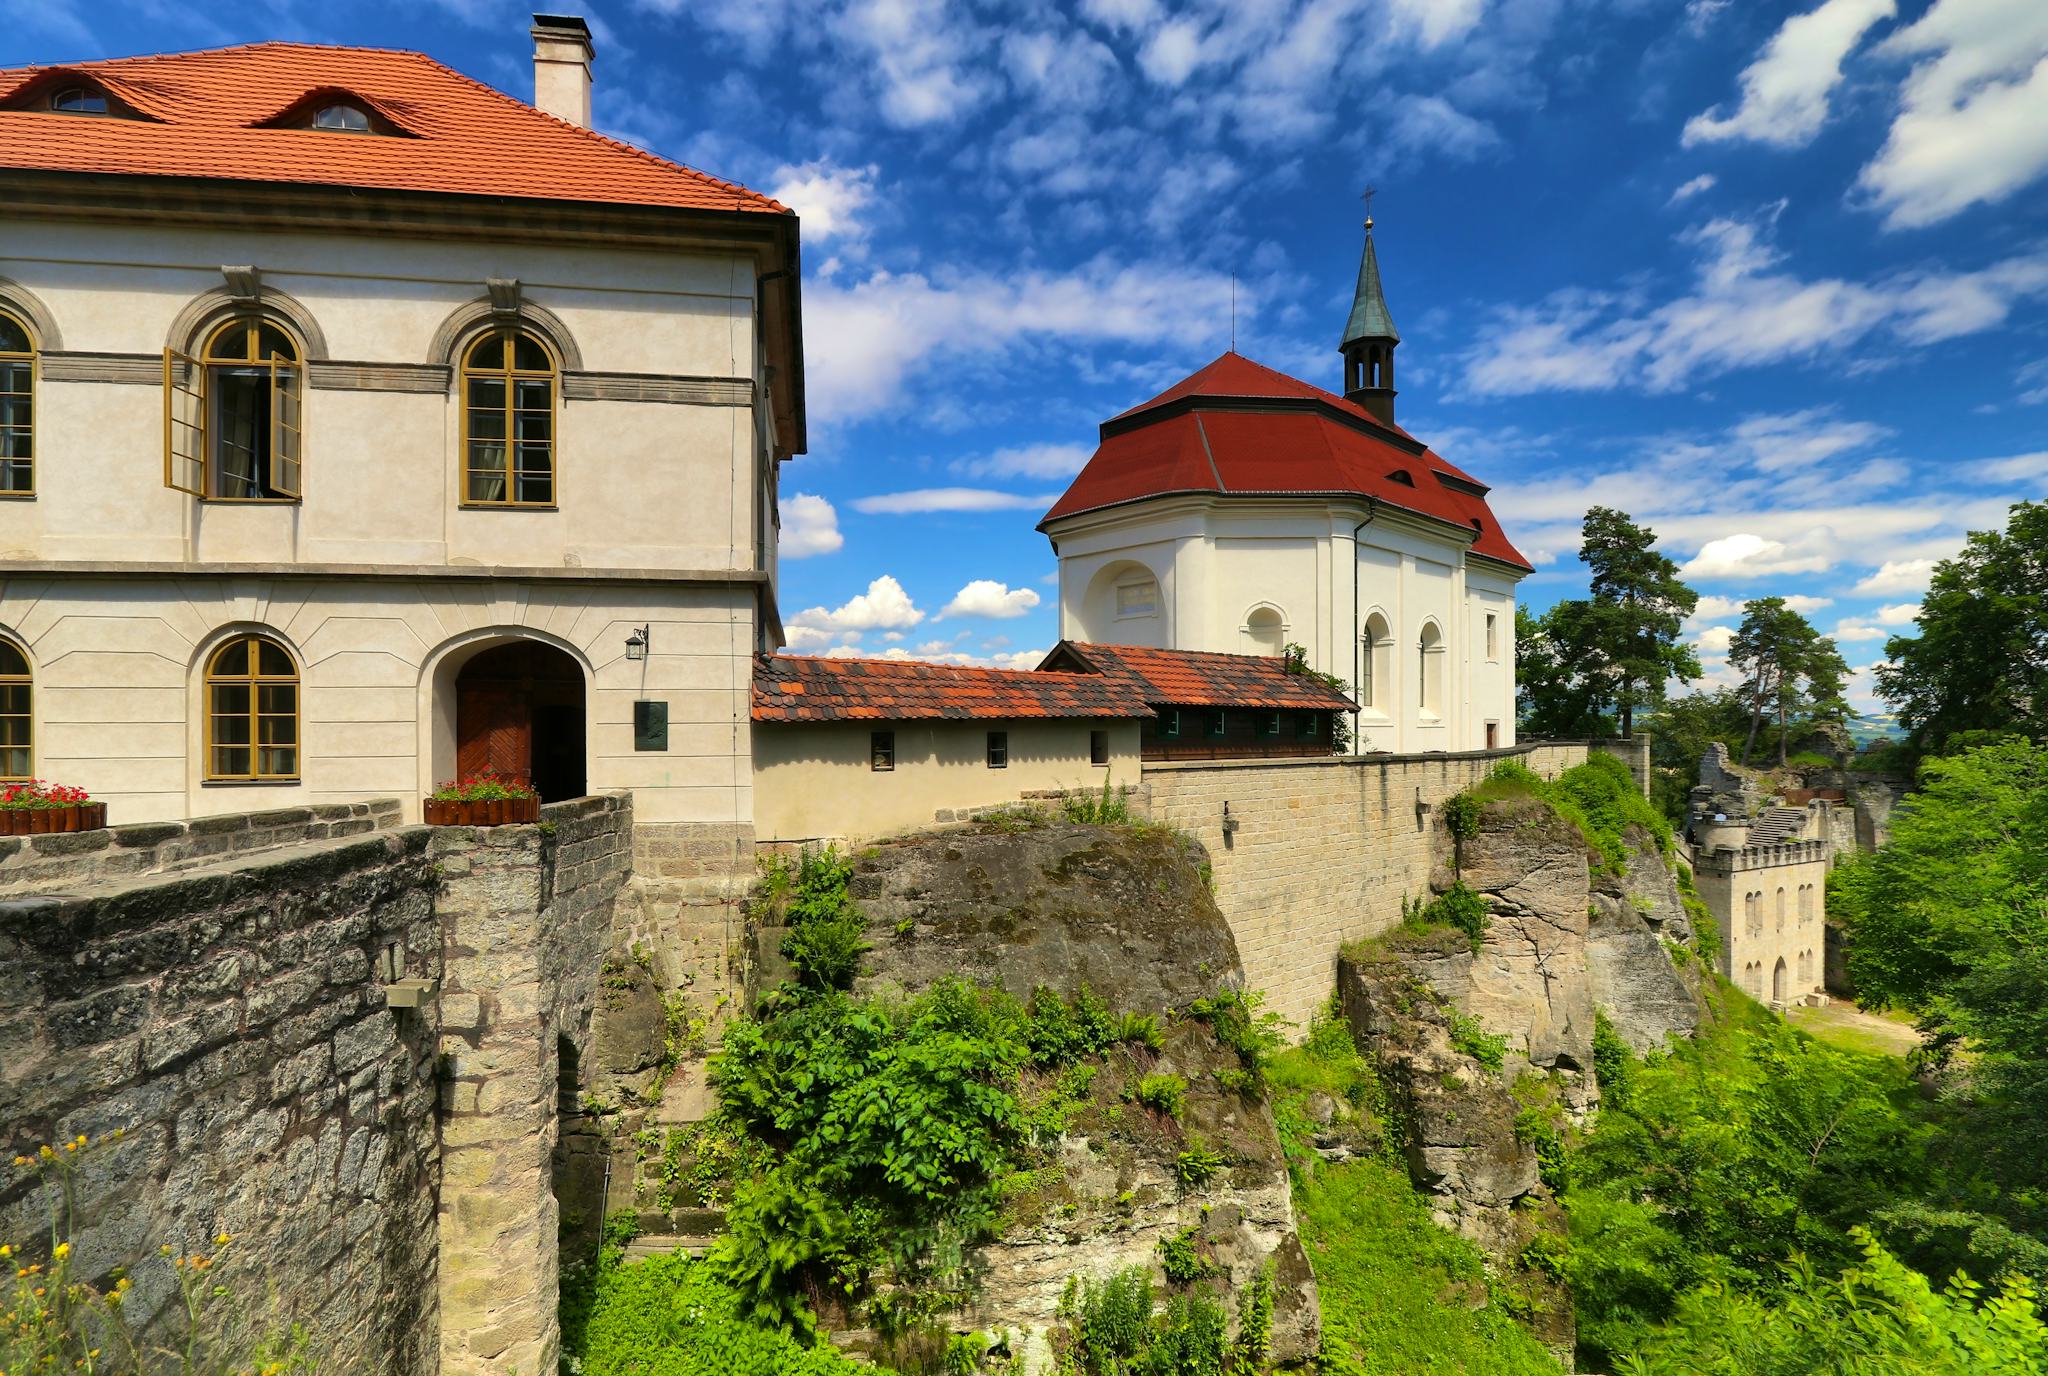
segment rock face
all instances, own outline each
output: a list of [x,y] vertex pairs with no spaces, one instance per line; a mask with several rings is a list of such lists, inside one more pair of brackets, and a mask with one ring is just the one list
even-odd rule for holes
[[1696,989],[1670,957],[1671,944],[1690,944],[1694,935],[1673,874],[1650,834],[1633,825],[1624,836],[1628,849],[1624,876],[1596,874],[1591,894],[1585,964],[1592,998],[1635,1052],[1658,1049],[1673,1035],[1690,1036],[1699,1024],[1702,1006]]
[[[1025,998],[1041,984],[1071,999],[1084,983],[1115,1011],[1158,1015],[1166,1036],[1159,1052],[1136,1051],[1137,1066],[1105,1065],[1059,1148],[1054,1177],[1016,1208],[1002,1238],[978,1250],[981,1283],[967,1321],[976,1327],[1024,1329],[1026,1361],[1035,1372],[1050,1361],[1043,1339],[1069,1279],[1158,1263],[1160,1242],[1190,1229],[1220,1273],[1206,1283],[1236,1318],[1234,1300],[1269,1263],[1274,1269],[1273,1360],[1289,1366],[1312,1358],[1321,1340],[1314,1279],[1296,1233],[1284,1160],[1268,1107],[1217,1080],[1239,1062],[1200,1022],[1164,1016],[1243,978],[1236,945],[1200,874],[1200,850],[1167,833],[1062,825],[1019,831],[956,832],[887,845],[862,857],[852,888],[868,920],[871,943],[855,992],[918,991],[954,974],[986,980]],[[1189,1087],[1177,1120],[1125,1101],[1128,1080],[1138,1072],[1181,1075]],[[1231,1163],[1199,1187],[1183,1188],[1176,1157],[1192,1146],[1206,1147]]]

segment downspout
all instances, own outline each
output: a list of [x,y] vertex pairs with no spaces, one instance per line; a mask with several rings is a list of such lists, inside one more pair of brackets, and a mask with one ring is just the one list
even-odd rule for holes
[[[1353,597],[1354,631],[1352,638],[1354,653],[1354,671],[1351,687],[1355,700],[1361,681],[1361,662],[1360,633],[1362,625],[1359,600],[1360,590],[1358,558],[1359,533],[1375,519],[1379,500],[1376,496],[1367,496],[1368,509],[1365,518],[1354,526],[1351,538],[1353,546]],[[1363,754],[1359,706],[1353,708],[1353,754]]]

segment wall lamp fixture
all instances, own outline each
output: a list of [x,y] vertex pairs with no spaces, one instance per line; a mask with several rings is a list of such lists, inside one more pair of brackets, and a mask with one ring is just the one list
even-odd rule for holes
[[626,658],[631,661],[641,661],[646,659],[651,641],[650,626],[644,625],[631,633],[625,643]]

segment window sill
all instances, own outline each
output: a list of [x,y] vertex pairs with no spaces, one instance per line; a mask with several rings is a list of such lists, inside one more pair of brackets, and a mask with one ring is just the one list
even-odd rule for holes
[[196,498],[200,503],[206,505],[237,506],[295,506],[303,504],[303,498],[230,498],[209,496]]
[[25,501],[31,501],[36,499],[37,493],[33,491],[0,491],[0,500]]
[[458,504],[458,509],[468,511],[552,512],[560,510],[557,504],[497,503],[474,503],[464,502]]
[[205,779],[201,781],[201,788],[232,788],[280,786],[298,786],[304,781],[298,776],[282,777],[247,779],[243,778]]

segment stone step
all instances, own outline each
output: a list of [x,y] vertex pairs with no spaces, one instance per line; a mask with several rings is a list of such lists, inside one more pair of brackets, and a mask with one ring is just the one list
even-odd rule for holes
[[643,1235],[716,1236],[726,1230],[726,1217],[723,1210],[697,1207],[680,1207],[667,1212],[647,1211],[640,1214],[638,1220]]
[[643,1234],[626,1245],[623,1256],[627,1262],[667,1256],[679,1251],[687,1256],[702,1257],[711,1251],[718,1241],[717,1236],[672,1234]]

